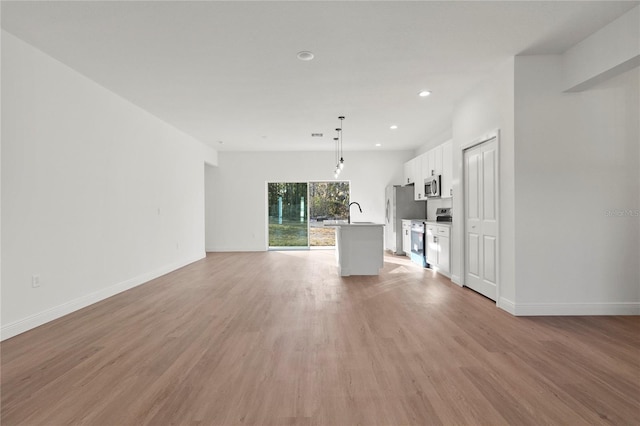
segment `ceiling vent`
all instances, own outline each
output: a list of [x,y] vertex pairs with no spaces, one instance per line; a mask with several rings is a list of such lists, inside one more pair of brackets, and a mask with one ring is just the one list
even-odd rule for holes
[[311,136],[314,137],[323,137],[323,133],[312,133]]

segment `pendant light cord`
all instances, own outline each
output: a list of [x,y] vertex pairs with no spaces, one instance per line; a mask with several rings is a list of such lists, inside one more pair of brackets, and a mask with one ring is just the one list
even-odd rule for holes
[[335,143],[335,159],[336,163],[334,176],[336,180],[341,171],[344,166],[343,151],[343,140],[342,133],[343,129],[342,128],[343,124],[344,116],[339,116],[340,123],[340,127],[336,129],[337,135],[334,139]]
[[339,146],[340,154],[340,160],[343,160],[343,121],[345,117],[343,116],[341,116],[339,117],[340,121],[340,142]]

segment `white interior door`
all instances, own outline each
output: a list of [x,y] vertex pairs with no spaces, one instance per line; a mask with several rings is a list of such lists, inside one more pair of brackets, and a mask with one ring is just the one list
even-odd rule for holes
[[493,300],[497,298],[498,242],[497,238],[498,226],[498,167],[497,142],[494,138],[464,151],[465,201],[465,285]]

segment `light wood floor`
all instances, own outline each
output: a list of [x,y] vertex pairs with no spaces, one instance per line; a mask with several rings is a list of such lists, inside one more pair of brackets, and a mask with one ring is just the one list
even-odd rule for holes
[[515,318],[497,308],[491,301],[430,271],[420,269],[403,258],[387,256],[383,273],[377,277],[338,278],[332,252],[211,253],[206,259],[2,343],[2,425],[271,424],[373,425],[526,424],[640,424],[640,317],[559,317]]

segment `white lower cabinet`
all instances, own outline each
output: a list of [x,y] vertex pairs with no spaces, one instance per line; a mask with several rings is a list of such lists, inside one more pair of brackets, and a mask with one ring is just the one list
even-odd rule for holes
[[438,266],[439,270],[440,270],[448,275],[450,272],[450,240],[449,236],[438,236]]
[[427,261],[431,267],[447,276],[450,274],[450,227],[447,226],[431,224],[427,223],[426,228],[426,243]]
[[411,220],[402,220],[402,250],[404,251],[405,255],[410,257],[411,245]]

